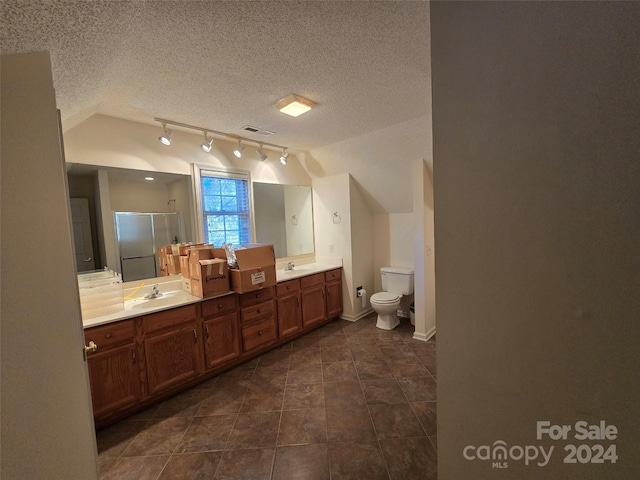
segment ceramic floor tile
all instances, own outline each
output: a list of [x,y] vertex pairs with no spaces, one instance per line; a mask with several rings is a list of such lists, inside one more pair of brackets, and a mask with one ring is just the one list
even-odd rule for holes
[[353,360],[349,346],[338,346],[332,347],[322,348],[321,354],[321,358],[323,365],[334,362],[338,362],[351,361]]
[[224,450],[227,444],[227,441],[236,421],[237,415],[232,414],[230,415],[221,415],[213,416],[195,417],[177,446],[174,453],[189,453],[220,450]]
[[241,413],[254,412],[280,411],[282,407],[285,388],[286,387],[270,383],[250,383],[240,411]]
[[321,363],[321,350],[319,344],[317,344],[312,346],[303,348],[298,348],[293,351],[291,355],[291,359],[290,364],[292,368],[293,368],[309,364],[317,364]]
[[388,480],[389,478],[386,465],[378,442],[371,443],[342,443],[329,445],[329,456],[331,480],[354,480],[358,479],[375,480]]
[[386,440],[380,443],[388,468],[391,480],[419,479],[428,480],[437,480],[437,465],[436,454],[428,438],[395,438]]
[[180,441],[187,429],[192,419],[187,417],[171,417],[171,418],[160,420],[152,424],[139,433],[123,453],[124,457],[155,455],[168,455],[172,453]]
[[303,384],[322,383],[322,367],[320,363],[305,364],[299,365],[292,365],[289,369],[287,380],[287,384]]
[[368,405],[383,404],[392,404],[406,402],[405,397],[398,383],[395,378],[384,378],[380,379],[362,380],[361,384],[363,389],[366,401]]
[[158,480],[209,480],[213,478],[215,474],[223,453],[221,452],[206,452],[202,453],[173,455],[170,458]]
[[328,455],[328,448],[326,444],[312,444],[310,445],[302,445],[278,447],[275,460],[272,480],[330,480],[330,475]]
[[239,414],[234,427],[229,437],[227,444],[228,449],[268,448],[275,447],[277,438],[281,412],[266,412],[264,413],[243,413]]
[[238,413],[241,407],[248,388],[245,384],[222,383],[218,382],[208,393],[207,397],[201,403],[197,412],[198,416]]
[[277,442],[278,446],[303,444],[324,443],[327,441],[326,426],[326,417],[324,408],[315,408],[311,409],[290,410],[282,412],[282,416],[279,429],[278,441]]
[[96,436],[98,453],[100,458],[116,458],[120,456],[139,433],[146,429],[148,424],[148,420],[139,421],[127,419],[103,430],[97,432]]
[[378,439],[383,441],[390,438],[407,437],[416,437],[425,436],[425,433],[408,403],[400,403],[402,404],[382,405],[370,405],[369,408]]
[[429,376],[430,372],[423,365],[419,360],[415,359],[416,360],[389,360],[387,363],[392,373],[395,377],[408,377]]
[[221,459],[214,479],[219,480],[263,480],[271,478],[275,449],[256,449],[234,450],[224,452]]
[[358,406],[350,407],[330,407],[326,408],[326,420],[328,441],[332,443],[340,442],[355,443],[368,443],[375,442],[377,438],[374,429],[371,417],[366,407]]
[[349,361],[347,362],[334,362],[326,364],[323,364],[322,370],[323,374],[323,381],[326,382],[349,381],[359,380],[354,362]]
[[322,383],[315,384],[286,385],[283,409],[285,410],[298,409],[303,408],[322,407],[325,405],[324,396],[324,388]]
[[201,404],[208,395],[208,390],[202,389],[190,389],[179,394],[161,403],[155,412],[153,417],[166,418],[173,416],[191,417],[195,415]]
[[360,380],[382,378],[389,378],[393,376],[391,370],[385,361],[379,358],[373,359],[369,360],[363,360],[357,359],[355,362],[356,369]]
[[101,476],[101,480],[156,480],[160,474],[168,460],[170,456],[142,456],[144,457],[121,458],[115,464],[106,474]]
[[341,382],[330,382],[324,383],[324,389],[325,405],[328,407],[340,407],[358,405],[365,405],[366,403],[360,383],[356,381],[345,381]]
[[410,404],[414,412],[418,418],[425,432],[429,436],[435,436],[437,433],[437,406],[436,402],[415,402]]
[[398,382],[404,393],[408,401],[412,402],[427,401],[436,401],[436,381],[430,376],[426,377],[414,377],[398,378]]

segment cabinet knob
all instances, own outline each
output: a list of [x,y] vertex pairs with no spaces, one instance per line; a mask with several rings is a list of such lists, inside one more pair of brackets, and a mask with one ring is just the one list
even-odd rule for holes
[[105,333],[105,338],[107,338],[107,339],[111,338],[113,334],[111,333],[107,333],[106,335]]
[[257,309],[256,312],[257,313],[259,314],[261,311],[260,309]]
[[222,304],[218,304],[218,308],[221,309],[223,308],[223,305]]
[[263,333],[263,332],[261,329],[258,333],[258,335],[262,335]]
[[256,294],[256,298],[260,298],[261,296],[261,294]]
[[92,353],[97,351],[98,347],[95,343],[94,341],[90,341],[88,346],[86,346],[84,347],[85,351],[85,353]]

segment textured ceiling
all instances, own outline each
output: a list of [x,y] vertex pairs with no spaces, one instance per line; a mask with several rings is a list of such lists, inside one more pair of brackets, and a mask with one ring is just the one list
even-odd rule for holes
[[[148,123],[156,116],[257,139],[241,129],[245,124],[276,132],[265,141],[290,147],[293,151],[311,152],[357,138],[366,138],[371,146],[371,132],[381,132],[378,141],[394,142],[394,138],[385,139],[387,128],[415,121],[422,124],[430,109],[429,4],[421,1],[123,1],[45,1],[2,0],[1,47],[3,54],[48,50],[51,54],[56,93],[65,131],[97,113]],[[287,117],[272,107],[278,99],[295,92],[316,101],[319,107],[298,118]],[[365,171],[367,160],[355,153],[333,161],[357,177],[359,169]],[[392,198],[379,211],[407,211],[407,205],[392,205]],[[384,175],[363,188],[374,191],[376,182],[384,183]],[[325,174],[340,173],[328,164],[322,169]],[[369,147],[368,158],[377,150]]]

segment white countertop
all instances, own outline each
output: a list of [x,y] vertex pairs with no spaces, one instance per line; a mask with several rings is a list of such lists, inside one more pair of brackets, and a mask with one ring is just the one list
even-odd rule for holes
[[[162,296],[152,299],[143,298],[153,283],[149,281],[145,287],[125,288],[123,292],[125,296],[124,309],[120,311],[105,315],[87,319],[83,319],[83,327],[88,328],[130,318],[178,307],[228,295],[235,292],[230,292],[220,295],[203,299],[194,296],[183,290],[175,288],[180,286],[180,280],[175,281],[157,281]],[[341,258],[334,262],[301,264],[288,271],[282,269],[276,270],[276,276],[277,282],[281,282],[342,267]]]

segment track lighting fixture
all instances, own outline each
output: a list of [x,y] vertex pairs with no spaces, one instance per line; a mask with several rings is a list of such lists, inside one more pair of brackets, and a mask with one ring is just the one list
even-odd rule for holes
[[258,149],[257,150],[258,158],[261,160],[259,161],[264,161],[267,159],[267,155],[263,150],[263,145],[261,142],[260,145]]
[[211,152],[213,141],[213,139],[209,139],[207,135],[207,133],[205,130],[204,135],[204,141],[201,145],[201,149],[205,152],[207,153]]
[[163,132],[158,138],[159,141],[164,145],[169,146],[171,143],[171,137],[172,131],[166,128],[166,123],[162,123],[163,131]]
[[282,165],[286,165],[287,163],[287,159],[289,154],[290,153],[286,152],[286,148],[283,148],[282,153],[280,157],[280,162]]
[[242,156],[242,151],[243,151],[245,147],[242,145],[241,146],[241,141],[239,138],[238,143],[238,147],[237,147],[234,149],[233,150],[234,155],[238,158],[241,158]]
[[287,165],[287,159],[288,155],[287,148],[283,146],[259,141],[202,127],[195,126],[161,118],[155,118],[153,119],[161,124],[163,131],[162,135],[157,138],[163,145],[170,145],[172,132],[166,125],[173,125],[185,129],[195,130],[201,132],[204,137],[204,141],[199,145],[204,152],[210,153],[214,142],[214,137],[221,137],[230,140],[237,140],[238,144],[233,150],[234,155],[240,159],[247,143],[259,145],[256,151],[260,161],[266,161],[268,156],[265,150],[269,149],[278,151],[282,151],[280,161],[283,165]]

